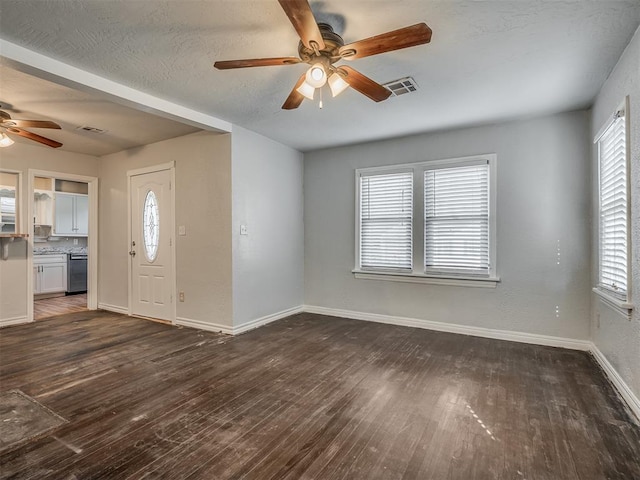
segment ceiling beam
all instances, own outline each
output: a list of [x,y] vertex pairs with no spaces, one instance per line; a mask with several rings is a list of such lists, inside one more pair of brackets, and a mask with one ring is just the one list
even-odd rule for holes
[[68,87],[95,94],[109,101],[172,120],[206,130],[224,133],[231,132],[232,128],[231,123],[213,116],[183,106],[132,88],[43,55],[0,38],[0,57],[6,65],[23,72]]

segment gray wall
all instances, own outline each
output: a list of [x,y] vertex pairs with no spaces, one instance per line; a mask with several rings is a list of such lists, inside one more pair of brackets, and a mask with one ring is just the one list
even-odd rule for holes
[[[303,302],[304,280],[303,274],[304,260],[303,197],[302,189],[303,169],[303,157],[301,153],[253,132],[234,126],[232,135],[233,223],[233,294],[234,327],[237,327],[262,317],[300,306]],[[240,235],[240,225],[247,225],[248,235]]]
[[200,132],[105,156],[100,158],[99,233],[99,303],[127,309],[128,287],[127,188],[127,171],[176,160],[176,225],[186,226],[186,236],[176,236],[176,270],[177,290],[185,292],[185,303],[177,302],[177,317],[189,320],[228,327],[232,326],[231,193],[231,136]]
[[[98,158],[93,156],[58,150],[46,147],[25,144],[18,141],[9,148],[0,149],[0,168],[22,171],[22,184],[20,188],[22,200],[22,219],[26,218],[27,205],[30,200],[28,194],[28,170],[33,169],[98,177]],[[5,321],[11,320],[26,319],[28,298],[27,283],[27,275],[33,274],[27,271],[27,250],[33,248],[33,237],[27,239],[15,242],[9,246],[9,259],[5,261],[0,260],[0,325]],[[26,229],[26,220],[21,223]]]
[[[309,305],[498,329],[581,339],[589,339],[590,243],[590,179],[589,112],[581,111],[516,122],[414,136],[308,153],[305,157],[304,187],[305,223],[305,303]],[[485,153],[497,153],[497,268],[501,281],[495,289],[400,283],[375,280],[354,279],[351,271],[354,266],[354,172],[356,168],[466,156]]]
[[[629,276],[631,284],[631,300],[636,305],[630,320],[610,308],[594,294],[592,300],[592,338],[595,344],[610,362],[637,397],[640,397],[640,30],[639,28],[596,98],[592,111],[591,133],[593,138],[627,94],[630,98],[630,113],[631,191],[631,261],[632,267]],[[597,283],[598,265],[598,224],[594,220],[593,231],[593,285]],[[593,145],[593,171],[597,173],[597,148]],[[593,198],[597,200],[597,179],[594,173]],[[593,219],[598,219],[597,202],[594,201]]]

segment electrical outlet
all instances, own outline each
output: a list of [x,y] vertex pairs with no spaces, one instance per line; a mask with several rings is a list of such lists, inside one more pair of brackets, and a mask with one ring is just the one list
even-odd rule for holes
[[248,235],[247,225],[241,225],[240,228],[240,235]]
[[78,239],[76,238],[73,239],[73,244],[76,245],[78,245]]
[[185,295],[183,291],[180,291],[179,294],[179,300],[180,302],[184,302],[185,300]]

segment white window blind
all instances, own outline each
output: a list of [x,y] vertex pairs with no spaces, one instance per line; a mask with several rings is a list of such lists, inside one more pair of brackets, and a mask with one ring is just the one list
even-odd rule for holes
[[412,270],[413,185],[413,171],[406,172],[383,174],[373,174],[360,177],[360,268]]
[[600,223],[599,238],[600,242],[599,281],[600,285],[625,299],[627,290],[627,181],[626,142],[625,123],[624,116],[619,115],[599,139],[599,187]]
[[471,165],[426,170],[424,174],[425,238],[425,271],[446,271],[486,275],[490,272],[489,195],[489,163]]

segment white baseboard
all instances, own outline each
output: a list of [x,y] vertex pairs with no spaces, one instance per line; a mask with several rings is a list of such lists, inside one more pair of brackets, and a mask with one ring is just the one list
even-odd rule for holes
[[633,392],[600,350],[599,350],[595,344],[592,344],[591,349],[591,353],[615,387],[620,395],[628,405],[630,409],[640,422],[640,400]]
[[344,310],[308,305],[302,307],[305,312],[388,324],[412,327],[451,333],[461,334],[524,343],[586,351],[590,351],[592,345],[590,341],[512,331],[494,329],[453,324],[406,317],[402,317]]
[[232,327],[225,325],[180,317],[176,318],[175,324],[203,330],[233,335],[237,335],[289,316],[302,312],[304,307],[299,306],[288,309],[255,319],[240,325]]
[[206,322],[199,320],[190,319],[183,317],[176,317],[175,325],[179,325],[212,332],[228,334],[233,334],[233,328],[229,326],[219,324],[211,322]]
[[303,312],[303,306],[299,306],[288,309],[272,314],[258,318],[237,326],[233,326],[233,335],[240,334],[286,317],[299,313]]
[[109,304],[105,303],[98,303],[97,308],[101,310],[104,310],[108,311],[125,315],[129,314],[128,308]]
[[32,323],[30,322],[29,322],[26,316],[20,316],[18,317],[14,317],[3,319],[0,320],[0,328],[2,327],[27,323]]

